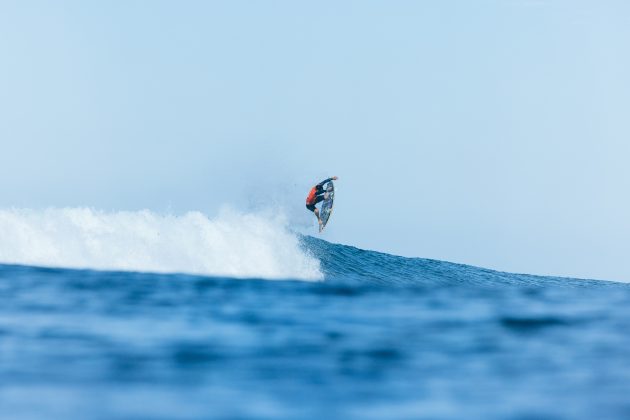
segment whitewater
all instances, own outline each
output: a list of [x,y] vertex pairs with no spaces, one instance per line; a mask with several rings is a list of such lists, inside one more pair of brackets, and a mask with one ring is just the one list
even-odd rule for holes
[[249,278],[319,280],[323,278],[318,261],[305,253],[301,248],[297,236],[288,230],[286,219],[280,214],[267,213],[247,214],[225,209],[214,219],[199,212],[191,212],[181,215],[161,215],[148,211],[105,212],[87,208],[55,208],[43,210],[21,209],[0,209],[0,234],[4,239],[0,244],[0,262],[25,265],[106,270],[142,271],[161,273],[181,273]]
[[103,211],[87,208],[40,209],[0,209],[0,419],[131,419],[281,418],[286,419],[463,419],[618,419],[630,417],[630,364],[628,360],[630,313],[630,285],[624,283],[507,273],[443,261],[396,256],[333,243],[295,232],[286,218],[275,212],[245,213],[227,209],[212,218],[196,211],[172,216],[146,211]]

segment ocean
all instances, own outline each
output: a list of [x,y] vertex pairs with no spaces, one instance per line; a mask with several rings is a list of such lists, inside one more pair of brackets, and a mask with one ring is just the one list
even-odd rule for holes
[[630,419],[630,284],[616,282],[513,274],[442,261],[400,257],[329,242],[292,231],[285,220],[227,211],[213,220],[199,213],[165,217],[149,212],[101,212],[89,209],[11,210],[0,210],[0,408],[1,419],[468,419]]

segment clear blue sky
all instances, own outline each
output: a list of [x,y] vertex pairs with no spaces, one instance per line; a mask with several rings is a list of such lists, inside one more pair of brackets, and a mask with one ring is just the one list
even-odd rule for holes
[[630,2],[624,1],[283,1],[19,1],[0,2],[0,207],[90,206],[110,210],[151,209],[161,212],[203,211],[212,216],[225,203],[246,212],[264,207],[266,192],[274,206],[283,207],[296,229],[315,232],[314,218],[304,210],[304,198],[311,185],[327,175],[339,175],[337,204],[326,240],[399,254],[449,260],[511,271],[630,280],[627,258],[630,230]]

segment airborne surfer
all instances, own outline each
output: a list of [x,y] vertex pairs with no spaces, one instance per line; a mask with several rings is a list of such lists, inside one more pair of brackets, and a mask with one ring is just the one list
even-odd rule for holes
[[327,179],[312,187],[306,199],[306,208],[314,213],[317,218],[320,228],[320,232],[322,229],[322,222],[319,211],[315,205],[324,200],[326,191],[324,190],[323,186],[330,181],[336,180],[338,179],[337,175]]

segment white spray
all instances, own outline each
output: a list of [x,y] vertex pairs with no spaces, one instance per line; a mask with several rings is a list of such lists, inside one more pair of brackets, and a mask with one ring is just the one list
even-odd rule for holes
[[106,212],[85,208],[65,208],[44,210],[12,209],[0,210],[0,263],[5,263],[57,267],[159,272],[173,272],[219,276],[279,279],[322,280],[319,261],[301,249],[298,238],[288,230],[283,217],[270,218],[262,214],[243,214],[226,210],[212,220],[197,211],[178,216],[159,215],[149,211],[127,212]]

